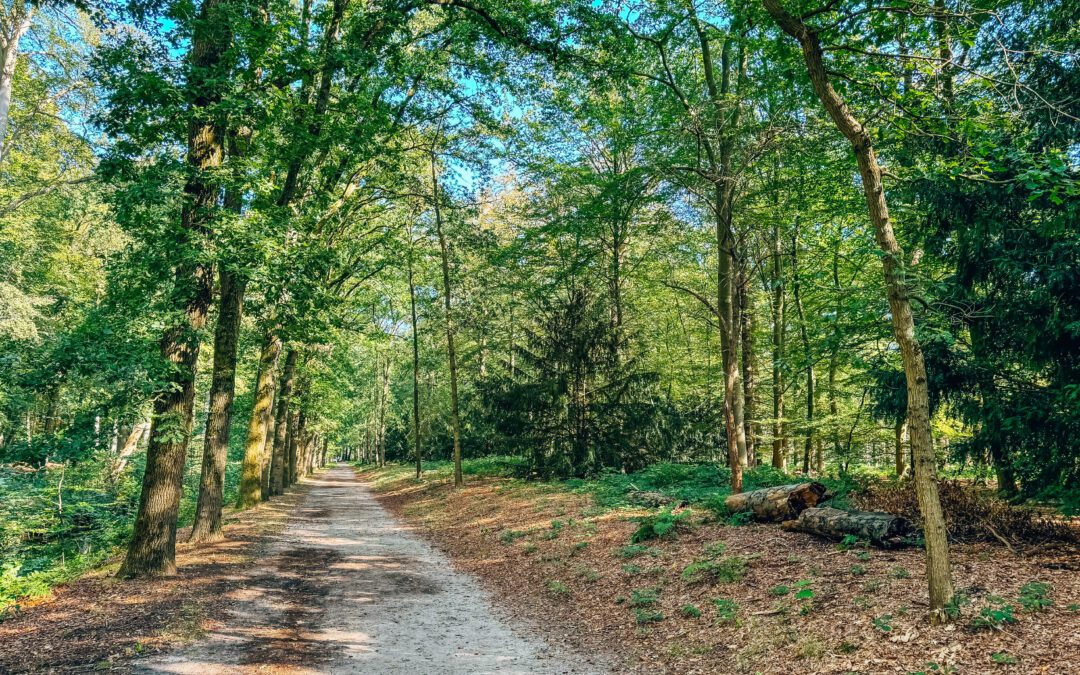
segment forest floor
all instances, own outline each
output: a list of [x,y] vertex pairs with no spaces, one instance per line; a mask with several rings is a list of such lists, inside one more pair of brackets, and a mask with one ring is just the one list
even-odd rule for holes
[[230,518],[226,541],[208,547],[181,546],[178,558],[179,576],[164,580],[124,582],[113,579],[106,570],[56,590],[54,597],[0,625],[0,672],[109,671],[148,673],[456,673],[602,673],[610,668],[598,655],[586,657],[559,649],[537,636],[535,628],[496,612],[489,596],[471,576],[455,571],[447,558],[386,512],[350,468],[336,467],[307,480],[283,498]]
[[453,489],[445,471],[433,472],[417,482],[406,465],[361,473],[390,511],[419,528],[463,570],[477,576],[509,610],[526,619],[543,618],[547,640],[592,653],[618,651],[626,661],[619,672],[678,673],[1080,673],[1080,551],[1050,546],[1018,553],[995,544],[952,546],[955,583],[967,599],[957,620],[943,627],[928,624],[923,552],[917,548],[889,551],[843,547],[805,534],[785,531],[774,525],[729,526],[703,510],[689,510],[674,535],[630,545],[639,518],[658,511],[602,506],[589,495],[555,483],[538,483],[498,477],[468,477],[464,489]]

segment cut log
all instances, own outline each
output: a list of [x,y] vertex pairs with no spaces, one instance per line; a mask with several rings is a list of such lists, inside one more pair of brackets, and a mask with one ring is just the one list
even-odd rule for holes
[[756,520],[767,522],[779,522],[796,518],[806,509],[813,507],[827,499],[825,486],[816,482],[808,482],[798,484],[779,486],[732,495],[725,500],[725,505],[730,513],[751,512]]
[[798,518],[783,522],[784,529],[805,532],[836,540],[840,540],[849,535],[868,541],[877,546],[888,548],[903,544],[905,538],[912,533],[911,523],[904,518],[893,514],[879,512],[845,511],[829,507],[809,508],[801,512]]

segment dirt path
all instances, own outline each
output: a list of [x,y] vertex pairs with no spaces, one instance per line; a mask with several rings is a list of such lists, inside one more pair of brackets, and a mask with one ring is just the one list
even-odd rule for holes
[[251,568],[222,601],[229,604],[227,625],[188,647],[134,664],[136,672],[147,673],[489,673],[605,673],[605,668],[594,661],[562,652],[496,613],[488,597],[472,577],[454,570],[447,558],[417,537],[381,507],[348,467],[336,467],[313,480],[309,491],[285,530],[271,546],[264,560]]

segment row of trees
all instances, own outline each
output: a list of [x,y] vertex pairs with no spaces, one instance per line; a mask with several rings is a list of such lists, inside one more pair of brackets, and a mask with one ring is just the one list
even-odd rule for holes
[[[1076,42],[1069,3],[911,1],[845,7],[835,2],[498,3],[434,0],[380,3],[205,0],[196,8],[167,2],[99,12],[96,24],[71,8],[11,4],[4,21],[35,40],[5,85],[14,95],[3,167],[3,352],[9,365],[0,380],[3,457],[40,463],[133,451],[140,422],[150,419],[141,499],[123,575],[171,573],[184,472],[202,470],[193,537],[219,537],[229,445],[241,448],[240,507],[277,493],[330,452],[369,460],[453,458],[487,453],[527,454],[534,476],[582,476],[664,460],[725,462],[738,492],[743,468],[762,463],[808,473],[872,466],[912,476],[925,522],[933,609],[939,612],[952,594],[935,465],[991,474],[1005,493],[1068,499],[1077,475],[1080,232],[1076,231]],[[202,429],[202,464],[188,462],[193,434]]]

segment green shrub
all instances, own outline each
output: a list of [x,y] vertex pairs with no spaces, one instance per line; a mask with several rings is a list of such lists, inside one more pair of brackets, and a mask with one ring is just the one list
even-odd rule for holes
[[1021,587],[1018,601],[1025,611],[1032,613],[1038,612],[1053,605],[1053,601],[1049,597],[1050,585],[1044,582],[1032,581]]
[[500,542],[506,545],[511,545],[518,539],[526,536],[525,532],[510,530],[504,530],[500,533],[499,538]]
[[991,596],[988,600],[989,604],[981,609],[978,615],[971,620],[970,625],[972,629],[979,630],[1001,629],[1007,624],[1011,624],[1017,621],[1013,613],[1013,607],[996,596]]
[[998,652],[991,653],[991,658],[994,663],[1000,665],[1014,665],[1018,664],[1018,660],[1015,656],[1003,651]]
[[635,611],[635,620],[638,625],[644,625],[649,623],[660,622],[665,618],[662,612],[658,610],[643,608],[637,608]]
[[623,547],[616,550],[616,555],[625,559],[630,559],[647,554],[654,557],[659,556],[661,552],[658,549],[641,544],[631,544]]
[[635,544],[643,541],[662,538],[674,535],[680,527],[686,527],[690,512],[686,511],[675,514],[671,508],[666,508],[655,514],[637,519],[640,524],[631,537],[631,543]]
[[715,560],[701,560],[690,564],[682,571],[681,578],[688,583],[699,583],[709,580],[722,583],[734,583],[740,581],[747,575],[748,563],[747,559],[736,556],[731,556]]
[[786,595],[790,592],[790,588],[786,585],[780,585],[770,588],[768,592],[772,595],[777,596],[782,596]]
[[905,568],[901,566],[894,569],[891,574],[892,577],[898,579],[907,579],[911,576],[909,571]]
[[571,591],[567,585],[560,581],[556,580],[548,580],[546,583],[547,590],[552,593],[558,595],[569,595]]
[[647,588],[643,589],[636,589],[631,592],[630,605],[634,607],[649,607],[658,603],[659,599],[660,589],[656,588]]
[[724,598],[715,598],[713,603],[717,611],[717,620],[719,623],[728,622],[733,622],[737,620],[738,607],[736,603],[732,600]]
[[702,615],[702,611],[696,606],[692,604],[687,604],[683,606],[682,611],[682,616],[689,618],[700,618]]
[[890,632],[893,630],[892,621],[892,615],[886,614],[872,619],[872,625],[878,630],[884,633]]

